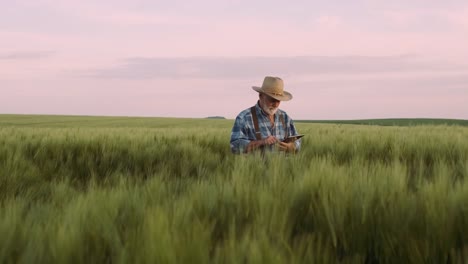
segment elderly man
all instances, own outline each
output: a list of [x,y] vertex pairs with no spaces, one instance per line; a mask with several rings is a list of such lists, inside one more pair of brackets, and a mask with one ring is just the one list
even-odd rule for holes
[[283,111],[278,108],[282,101],[288,101],[292,99],[292,95],[284,89],[283,79],[276,77],[266,76],[261,87],[253,86],[252,88],[259,93],[259,99],[256,105],[241,112],[236,118],[231,134],[230,144],[232,152],[237,154],[244,153],[249,153],[255,150],[268,151],[278,150],[288,153],[294,153],[300,149],[301,143],[300,139],[287,143],[282,141],[288,137],[298,134],[291,118]]

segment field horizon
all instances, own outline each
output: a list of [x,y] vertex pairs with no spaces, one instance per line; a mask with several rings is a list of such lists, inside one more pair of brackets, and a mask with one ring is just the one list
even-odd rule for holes
[[[312,119],[293,119],[297,123],[338,124],[363,125],[394,126],[406,126],[429,125],[453,125],[468,126],[468,119],[438,118],[426,118],[417,117],[413,118],[386,118],[364,119],[332,119],[328,120],[324,119],[320,119],[316,120]],[[91,118],[92,121],[102,120],[127,121],[131,119],[140,120],[162,119],[167,120],[171,119],[176,120],[202,120],[206,119],[213,120],[223,120],[233,122],[235,119],[227,118],[220,116],[194,117],[169,117],[147,116],[121,116],[91,115],[75,115],[23,114],[0,114],[0,125],[13,125],[20,124],[24,121],[34,118],[48,118],[52,123],[54,119],[59,122],[61,118]]]

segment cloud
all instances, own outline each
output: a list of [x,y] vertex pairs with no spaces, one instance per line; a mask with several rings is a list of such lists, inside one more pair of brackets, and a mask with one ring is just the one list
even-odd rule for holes
[[175,79],[198,78],[216,79],[235,78],[248,78],[266,75],[294,76],[307,75],[360,75],[417,72],[451,72],[468,70],[468,66],[456,63],[425,59],[414,55],[403,55],[399,56],[306,56],[284,57],[159,57],[155,58],[149,57],[126,58],[121,65],[104,69],[97,69],[80,73],[81,76],[95,78],[126,79],[141,79],[164,78]]
[[53,51],[16,51],[18,52],[0,53],[0,60],[23,60],[40,59],[47,58],[52,56],[56,53]]
[[442,16],[453,25],[453,26],[462,28],[466,30],[467,28],[468,30],[468,7],[464,7],[466,8],[461,8],[455,11],[451,10],[450,11],[444,10],[440,11],[441,15]]
[[332,15],[321,15],[323,16],[319,16],[315,21],[315,22],[319,28],[326,29],[335,29],[341,26],[343,26],[343,23],[342,18]]
[[61,1],[59,2],[51,0],[39,0],[33,4],[29,3],[22,3],[21,7],[40,8],[49,12],[54,15],[63,15],[67,16],[67,20],[75,20],[76,23],[82,23],[85,21],[91,22],[95,25],[106,26],[104,25],[127,26],[132,25],[136,26],[145,25],[183,25],[187,24],[198,23],[197,19],[191,19],[187,16],[176,14],[169,14],[162,12],[151,12],[143,7],[135,8],[138,4],[134,4],[123,1],[82,1],[78,2],[74,1]]
[[380,14],[383,20],[382,22],[376,25],[385,26],[385,30],[396,30],[400,32],[439,32],[443,33],[449,31],[458,31],[462,29],[466,26],[467,19],[466,16],[468,13],[466,8],[454,9],[443,8],[433,9],[420,7],[417,9],[408,9],[386,10]]
[[334,78],[323,78],[295,79],[290,80],[290,85],[295,87],[304,88],[308,87],[316,92],[323,93],[339,93],[345,91],[357,92],[357,94],[362,93],[383,96],[382,92],[385,91],[389,93],[401,92],[406,93],[410,92],[424,96],[426,92],[434,94],[435,90],[438,95],[453,94],[468,96],[468,72],[463,73],[446,73],[432,74],[434,73],[403,75],[405,74],[393,75],[380,75],[356,77],[354,76],[334,76]]

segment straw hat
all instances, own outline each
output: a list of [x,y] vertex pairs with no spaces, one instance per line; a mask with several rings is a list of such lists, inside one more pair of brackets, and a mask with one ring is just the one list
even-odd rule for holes
[[252,86],[252,88],[256,91],[260,93],[263,93],[267,95],[280,101],[288,101],[292,99],[292,94],[291,94],[283,89],[284,88],[284,84],[282,79],[278,77],[276,77],[266,76],[261,87],[256,86]]

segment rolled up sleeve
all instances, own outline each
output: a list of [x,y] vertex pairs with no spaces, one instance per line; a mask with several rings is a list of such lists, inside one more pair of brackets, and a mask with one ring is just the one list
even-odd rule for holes
[[241,117],[237,117],[234,124],[231,134],[230,145],[232,153],[237,154],[243,153],[250,141],[247,134],[245,130],[245,122],[243,118]]

